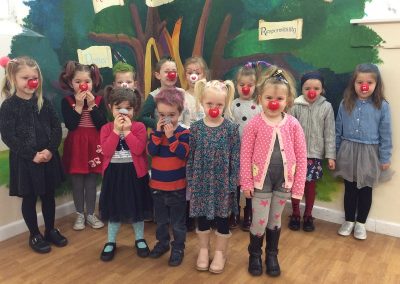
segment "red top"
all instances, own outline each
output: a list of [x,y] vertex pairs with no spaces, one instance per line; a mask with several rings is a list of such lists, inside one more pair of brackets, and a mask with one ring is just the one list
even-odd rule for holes
[[[146,129],[143,123],[137,122],[132,121],[131,132],[125,137],[125,141],[129,148],[132,156],[133,162],[138,178],[145,176],[148,172],[148,164],[146,152],[147,134]],[[110,162],[115,152],[120,138],[118,134],[113,131],[114,127],[114,122],[110,122],[101,127],[100,138],[101,145],[103,152],[103,175]]]

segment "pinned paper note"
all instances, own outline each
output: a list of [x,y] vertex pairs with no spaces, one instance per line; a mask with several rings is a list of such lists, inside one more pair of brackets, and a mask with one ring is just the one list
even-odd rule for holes
[[99,68],[106,67],[112,68],[112,57],[111,48],[108,46],[93,46],[83,50],[79,49],[77,50],[79,63],[88,65],[92,64],[96,64]]
[[146,5],[149,7],[157,7],[162,5],[167,4],[174,1],[175,0],[146,0]]
[[259,22],[259,40],[286,39],[302,39],[302,33],[303,19],[297,19],[292,21],[272,22],[268,22],[261,20]]
[[95,13],[97,13],[106,8],[113,6],[118,6],[116,5],[124,6],[124,0],[92,0],[93,5]]

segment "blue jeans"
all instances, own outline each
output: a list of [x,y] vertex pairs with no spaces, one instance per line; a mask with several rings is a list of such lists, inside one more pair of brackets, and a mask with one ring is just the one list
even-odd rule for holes
[[174,240],[171,244],[173,250],[182,250],[185,248],[186,230],[186,190],[172,191],[167,191],[153,190],[153,197],[155,213],[155,218],[157,225],[156,234],[156,238],[162,246],[169,247],[170,240],[169,229],[169,225],[171,223]]

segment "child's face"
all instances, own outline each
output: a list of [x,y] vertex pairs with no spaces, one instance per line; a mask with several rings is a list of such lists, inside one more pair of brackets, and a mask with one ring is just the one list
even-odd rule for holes
[[[155,72],[155,76],[159,81],[160,79],[161,87],[165,87],[174,87],[177,81],[177,68],[175,62],[171,61],[166,61],[161,67],[160,72]],[[175,78],[172,78],[172,73],[175,73]]]
[[376,85],[376,79],[375,74],[371,73],[358,73],[358,74],[355,81],[354,86],[355,91],[359,99],[364,100],[369,98],[373,93],[375,89]]
[[248,76],[240,76],[240,78],[238,80],[236,87],[240,98],[244,100],[251,100],[255,90],[256,79],[255,76],[250,75]]
[[175,105],[173,106],[166,104],[162,103],[158,103],[157,106],[157,110],[159,114],[159,118],[160,120],[164,120],[166,123],[164,124],[171,123],[175,128],[178,124],[178,120],[180,115],[180,113],[178,110],[178,106]]
[[[37,81],[39,80],[39,74],[37,70],[37,69],[28,66],[24,66],[20,68],[20,69],[15,75],[15,86],[17,94],[22,97],[32,97],[32,96],[41,82]],[[37,82],[37,84],[34,83]]]
[[128,101],[124,101],[118,104],[114,104],[111,108],[112,114],[114,118],[118,117],[121,114],[130,118],[131,119],[133,118],[134,114],[134,109],[130,104]]
[[199,64],[195,63],[191,63],[190,65],[189,63],[185,71],[186,80],[191,88],[194,88],[195,83],[199,80],[204,79],[205,77],[204,71]]
[[74,76],[71,83],[72,86],[71,86],[76,94],[77,94],[83,91],[80,88],[80,84],[85,83],[86,83],[88,87],[87,91],[91,92],[93,87],[92,78],[91,80],[90,74],[89,72],[83,71],[77,71]]
[[131,72],[118,72],[115,74],[115,78],[113,83],[114,87],[124,87],[132,89],[135,89],[136,85],[136,83],[134,79],[134,74]]
[[305,81],[302,87],[302,95],[303,93],[305,99],[310,103],[312,103],[316,101],[319,97],[321,94],[323,90],[321,81],[317,79],[310,79],[306,81]]
[[282,84],[267,84],[264,88],[261,95],[259,99],[259,103],[261,104],[263,111],[267,117],[271,118],[275,118],[281,115],[284,111],[287,104],[288,89],[286,85]]
[[224,111],[224,110],[226,103],[226,98],[227,94],[223,92],[219,92],[214,90],[208,89],[209,90],[205,90],[203,98],[201,102],[205,112],[205,115],[210,119],[216,119],[221,117]]

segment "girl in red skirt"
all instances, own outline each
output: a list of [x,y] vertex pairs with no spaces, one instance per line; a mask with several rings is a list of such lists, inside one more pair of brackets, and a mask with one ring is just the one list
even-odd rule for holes
[[99,135],[101,127],[107,123],[106,114],[106,108],[102,97],[94,95],[91,91],[98,91],[102,81],[99,69],[95,64],[88,65],[84,65],[74,61],[67,61],[59,78],[59,82],[62,89],[73,92],[72,94],[63,98],[61,107],[65,125],[69,131],[64,143],[63,163],[66,173],[71,175],[73,198],[77,213],[77,217],[73,227],[74,230],[83,230],[85,226],[84,206],[86,202],[86,222],[94,229],[102,228],[105,225],[98,219],[94,213],[96,200],[96,180],[98,176],[102,171],[102,163],[103,155],[100,143]]

